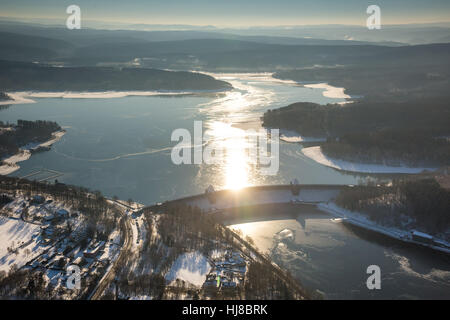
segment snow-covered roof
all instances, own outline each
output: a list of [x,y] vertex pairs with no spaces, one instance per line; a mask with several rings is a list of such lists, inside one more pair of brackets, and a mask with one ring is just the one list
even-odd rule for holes
[[428,239],[433,239],[433,236],[430,235],[416,230],[413,230],[412,233],[413,235]]
[[69,212],[67,210],[63,209],[59,209],[58,211],[57,209],[57,214],[60,215],[67,215]]

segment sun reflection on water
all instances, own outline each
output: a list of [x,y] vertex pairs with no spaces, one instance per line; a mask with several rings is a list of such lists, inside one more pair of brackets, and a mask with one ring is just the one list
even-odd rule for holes
[[227,189],[233,189],[237,190],[250,185],[249,180],[249,165],[250,161],[248,152],[247,150],[249,147],[245,131],[241,129],[233,127],[231,123],[227,123],[218,121],[208,123],[208,127],[205,134],[209,137],[214,149],[217,150],[223,150],[223,160],[219,165],[219,172],[223,177],[223,187]]
[[[260,178],[254,169],[254,160],[249,153],[249,148],[253,147],[250,143],[248,132],[233,125],[238,123],[255,122],[254,130],[260,129],[259,120],[260,114],[254,110],[268,106],[272,101],[274,93],[269,89],[256,87],[242,82],[233,80],[233,75],[229,76],[223,76],[215,75],[215,78],[224,79],[232,84],[235,89],[209,103],[203,105],[202,112],[205,112],[212,121],[206,121],[205,126],[205,136],[207,141],[212,144],[213,150],[218,148],[224,151],[223,156],[223,161],[219,164],[215,164],[214,171],[216,187],[221,188],[237,190],[259,183]],[[254,77],[260,80],[261,75],[248,75],[250,81]]]

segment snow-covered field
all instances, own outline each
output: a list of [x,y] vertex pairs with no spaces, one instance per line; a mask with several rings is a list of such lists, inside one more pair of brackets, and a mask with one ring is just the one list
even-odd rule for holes
[[342,170],[354,172],[375,173],[406,173],[411,174],[420,173],[426,170],[431,171],[437,170],[434,168],[416,167],[396,166],[392,166],[377,164],[368,164],[351,162],[343,160],[334,159],[326,156],[321,150],[320,146],[315,146],[313,147],[303,148],[302,153],[307,157],[323,165],[337,169]]
[[[41,228],[37,225],[27,223],[19,219],[11,219],[4,217],[0,217],[0,271],[8,271],[14,263],[18,268],[37,255],[40,254],[43,248],[37,245],[34,238],[38,236]],[[8,247],[15,249],[18,249],[17,253],[8,253]]]
[[206,257],[199,252],[195,251],[182,254],[178,257],[165,277],[170,282],[174,281],[177,279],[183,280],[197,286],[202,286],[206,278],[206,276],[210,271],[212,267],[209,263]]

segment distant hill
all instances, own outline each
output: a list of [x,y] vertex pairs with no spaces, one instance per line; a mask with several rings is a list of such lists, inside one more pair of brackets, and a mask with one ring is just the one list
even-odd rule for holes
[[405,43],[389,41],[378,41],[374,42],[366,41],[357,41],[346,39],[326,39],[322,37],[274,35],[270,34],[266,35],[258,33],[254,34],[242,31],[231,29],[227,31],[213,28],[208,30],[208,28],[195,30],[190,26],[181,26],[175,30],[162,26],[160,30],[143,30],[144,26],[139,31],[139,26],[128,26],[135,30],[115,28],[111,30],[84,28],[80,30],[69,30],[64,27],[36,25],[23,23],[2,21],[0,19],[0,32],[4,32],[15,33],[32,36],[46,37],[66,41],[76,46],[84,46],[103,42],[107,43],[116,42],[118,43],[138,40],[154,42],[163,41],[173,41],[203,39],[222,39],[257,42],[271,44],[302,45],[354,45],[363,44],[386,45],[403,45]]
[[[67,66],[97,66],[101,65],[124,66],[133,65],[148,68],[182,70],[237,71],[275,71],[316,66],[357,65],[372,65],[378,61],[382,61],[384,65],[395,65],[399,63],[413,65],[418,63],[448,60],[449,44],[413,46],[382,40],[378,42],[356,41],[344,36],[340,39],[322,39],[307,37],[309,31],[331,30],[331,26],[319,28],[294,28],[293,31],[306,32],[303,38],[287,31],[283,37],[271,29],[264,34],[265,29],[255,28],[233,34],[232,29],[219,31],[215,29],[193,30],[147,31],[129,30],[101,30],[84,28],[80,30],[68,30],[62,27],[48,26],[49,27],[0,21],[0,35],[2,39],[2,49],[0,53],[0,60],[8,60],[47,63],[61,63]],[[413,28],[392,28],[398,32],[412,32]],[[361,32],[360,28],[349,27],[349,29]],[[446,35],[441,32],[439,39],[445,39]],[[335,29],[342,31],[342,26]]]
[[96,67],[54,67],[38,65],[31,63],[4,61],[0,61],[0,90],[5,91],[29,90],[52,91],[96,91],[115,90],[119,91],[140,90],[224,90],[232,87],[226,82],[217,80],[210,76],[198,73],[184,72],[176,72],[153,69],[139,68],[122,68]]
[[6,32],[0,32],[0,38],[2,48],[0,51],[0,59],[11,60],[31,61],[36,60],[49,60],[61,56],[69,54],[74,46],[66,41],[38,36],[14,33]]

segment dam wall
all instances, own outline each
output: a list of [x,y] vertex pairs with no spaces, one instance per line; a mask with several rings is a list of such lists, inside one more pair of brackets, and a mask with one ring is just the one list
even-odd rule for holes
[[334,200],[342,189],[351,187],[352,186],[340,185],[272,185],[268,186],[263,186],[249,187],[237,190],[225,190],[209,192],[202,194],[165,202],[164,205],[174,205],[181,204],[199,208],[203,211],[208,212],[247,206],[282,203],[301,203],[314,204],[328,202]]

